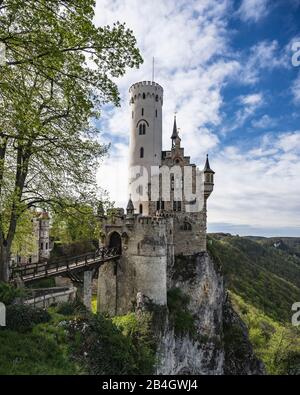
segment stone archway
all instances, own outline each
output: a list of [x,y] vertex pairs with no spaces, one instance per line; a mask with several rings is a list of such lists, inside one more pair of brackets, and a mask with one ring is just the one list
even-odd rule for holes
[[115,231],[110,234],[108,247],[111,248],[116,248],[121,255],[122,252],[122,242],[120,234],[117,232]]

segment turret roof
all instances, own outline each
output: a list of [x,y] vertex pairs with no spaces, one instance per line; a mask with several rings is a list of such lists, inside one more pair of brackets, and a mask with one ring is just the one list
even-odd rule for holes
[[211,173],[215,174],[213,173],[215,173],[210,167],[208,156],[208,153],[207,155],[204,169],[204,172]]
[[171,138],[172,140],[177,138],[178,137],[178,133],[176,121],[176,114],[174,117],[173,132]]
[[127,211],[131,210],[132,212],[134,210],[134,206],[132,201],[131,196],[130,196],[127,206]]

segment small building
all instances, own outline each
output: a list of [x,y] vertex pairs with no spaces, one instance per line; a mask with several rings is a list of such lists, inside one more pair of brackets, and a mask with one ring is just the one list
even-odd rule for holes
[[27,264],[36,263],[50,258],[50,253],[52,247],[50,241],[50,220],[48,212],[44,211],[35,212],[33,218],[32,217],[33,226],[34,246],[34,250],[32,254],[28,256],[26,256],[19,254],[12,255],[11,260],[11,264]]

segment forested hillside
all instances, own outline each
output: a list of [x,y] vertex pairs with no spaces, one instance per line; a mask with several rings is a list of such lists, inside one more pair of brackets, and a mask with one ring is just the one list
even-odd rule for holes
[[208,246],[210,252],[221,266],[225,277],[226,285],[235,308],[248,326],[251,340],[259,357],[263,359],[270,374],[300,374],[300,329],[291,325],[292,312],[291,308],[294,303],[300,301],[300,269],[299,238],[270,238],[242,237],[219,233],[209,235]]

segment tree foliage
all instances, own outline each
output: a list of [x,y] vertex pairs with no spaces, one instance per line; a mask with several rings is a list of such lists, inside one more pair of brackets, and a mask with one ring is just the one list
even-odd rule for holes
[[126,29],[125,25],[118,22],[112,26],[96,27],[93,22],[95,1],[89,0],[29,0],[25,2],[18,0],[2,0],[0,4],[0,43],[5,44],[5,63],[0,67],[0,278],[6,280],[8,275],[7,264],[18,222],[24,212],[31,207],[45,207],[53,205],[63,207],[71,201],[79,205],[95,200],[95,171],[101,158],[109,148],[99,142],[99,130],[92,125],[91,117],[99,118],[102,105],[109,102],[119,105],[118,89],[113,79],[123,75],[128,67],[138,67],[142,61],[132,31]]

